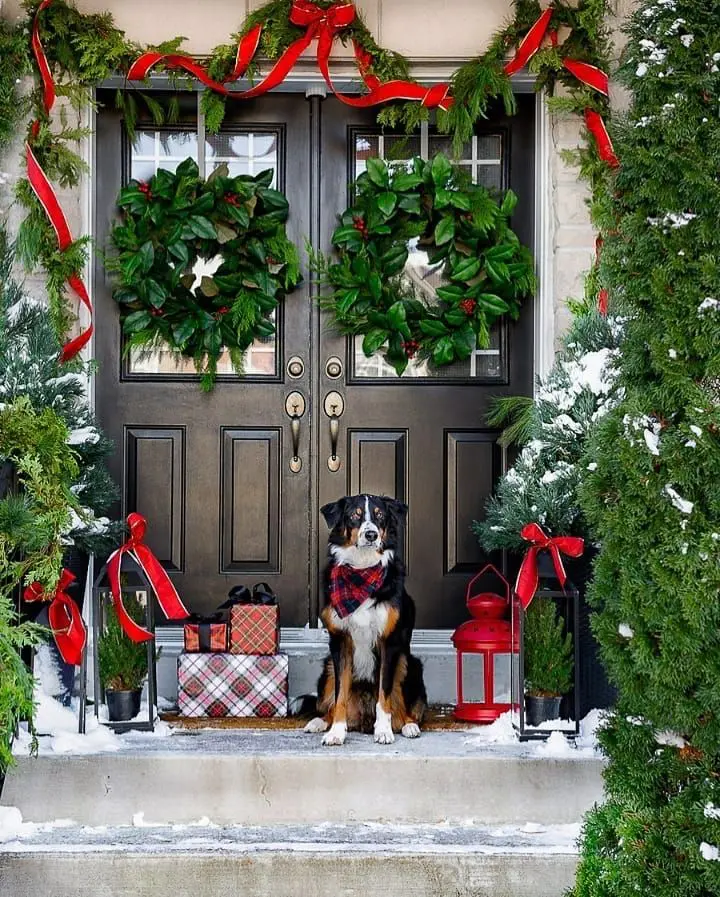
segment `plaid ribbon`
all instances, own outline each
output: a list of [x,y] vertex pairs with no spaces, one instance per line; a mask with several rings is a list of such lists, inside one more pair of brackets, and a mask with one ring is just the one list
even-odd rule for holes
[[370,568],[357,569],[347,565],[335,565],[331,568],[330,577],[330,602],[340,618],[344,618],[350,615],[376,592],[383,584],[385,577],[385,569],[380,563]]

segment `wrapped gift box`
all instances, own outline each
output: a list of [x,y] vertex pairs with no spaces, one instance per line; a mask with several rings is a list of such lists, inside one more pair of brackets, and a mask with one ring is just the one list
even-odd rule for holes
[[277,605],[234,604],[230,609],[229,624],[229,652],[238,655],[277,655],[279,648],[279,610]]
[[189,717],[287,717],[288,675],[288,659],[286,655],[246,655],[222,653],[218,654],[181,654],[178,658],[178,701],[180,714]]
[[228,625],[224,622],[196,622],[184,624],[184,651],[191,653],[222,653],[227,652],[228,644]]

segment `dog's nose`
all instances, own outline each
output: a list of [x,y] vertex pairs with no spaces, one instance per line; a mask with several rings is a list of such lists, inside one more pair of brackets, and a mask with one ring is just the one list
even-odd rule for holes
[[372,542],[376,541],[378,537],[378,533],[373,530],[366,530],[365,534],[365,538],[367,542]]

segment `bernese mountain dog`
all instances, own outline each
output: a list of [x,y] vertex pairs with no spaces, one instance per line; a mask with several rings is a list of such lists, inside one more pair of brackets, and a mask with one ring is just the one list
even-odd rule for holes
[[305,732],[325,733],[322,740],[324,745],[343,745],[348,729],[372,733],[379,744],[392,744],[395,731],[409,738],[419,737],[427,701],[421,661],[410,653],[410,645],[415,619],[415,604],[405,589],[405,569],[397,554],[397,530],[407,511],[407,505],[394,499],[367,494],[344,497],[322,507],[321,511],[330,530],[328,542],[329,558],[324,577],[325,606],[320,616],[330,636],[330,654],[325,661],[318,685],[317,716],[306,725]]

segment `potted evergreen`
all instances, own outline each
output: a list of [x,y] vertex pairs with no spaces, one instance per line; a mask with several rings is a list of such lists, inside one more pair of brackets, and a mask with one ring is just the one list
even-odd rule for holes
[[[107,625],[99,640],[98,649],[99,669],[100,679],[105,691],[109,720],[113,722],[128,721],[137,716],[140,711],[142,687],[148,672],[148,649],[145,642],[139,643],[133,642],[123,631],[113,607],[109,606],[108,611]],[[125,608],[133,619],[140,620],[142,616],[142,610],[138,601],[126,593],[124,600]]]
[[523,647],[524,652],[525,706],[527,725],[538,726],[544,721],[559,718],[562,697],[571,690],[573,683],[574,656],[572,635],[565,631],[563,620],[558,618],[553,599],[536,596],[525,611]]

